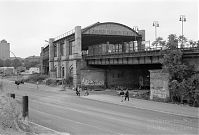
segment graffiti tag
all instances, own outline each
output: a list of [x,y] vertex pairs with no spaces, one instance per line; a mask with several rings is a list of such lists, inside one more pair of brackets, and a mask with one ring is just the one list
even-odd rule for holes
[[81,82],[82,85],[88,85],[97,86],[104,85],[104,81],[102,80],[90,80],[83,78]]

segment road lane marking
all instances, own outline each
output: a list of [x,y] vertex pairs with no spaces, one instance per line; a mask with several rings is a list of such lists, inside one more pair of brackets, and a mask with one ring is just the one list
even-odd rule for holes
[[44,128],[53,132],[59,135],[70,135],[70,133],[60,132],[57,131],[47,127],[41,125],[34,122],[30,122],[32,121],[29,122],[40,127]]

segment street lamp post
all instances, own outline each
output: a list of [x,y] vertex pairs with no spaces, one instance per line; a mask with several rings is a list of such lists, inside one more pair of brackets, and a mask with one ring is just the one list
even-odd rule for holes
[[[139,31],[138,26],[134,26],[133,29],[136,33],[137,32]],[[136,38],[135,36],[135,40],[136,42]]]
[[183,22],[187,22],[186,21],[186,19],[185,15],[180,15],[180,17],[179,21],[181,21],[182,23],[182,46],[183,44]]
[[134,26],[133,29],[134,30],[137,32],[138,32],[138,26]]
[[157,38],[157,27],[159,27],[159,25],[158,21],[154,21],[153,24],[153,25],[155,28],[155,41]]

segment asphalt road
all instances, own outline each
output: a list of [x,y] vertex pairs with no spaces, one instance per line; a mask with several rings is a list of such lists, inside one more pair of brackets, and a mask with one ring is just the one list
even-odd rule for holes
[[19,86],[18,90],[13,82],[5,81],[4,79],[4,90],[8,92],[14,92],[17,98],[21,100],[23,95],[29,95],[29,114],[30,120],[36,123],[47,127],[60,132],[67,132],[73,135],[120,135],[143,134],[184,134],[198,134],[199,130],[198,119],[174,115],[171,115],[154,111],[140,109],[113,104],[97,101],[87,99],[80,97],[75,96],[75,93],[71,92],[59,91],[54,91],[48,87],[44,87],[37,89],[36,85],[28,84],[24,84]]

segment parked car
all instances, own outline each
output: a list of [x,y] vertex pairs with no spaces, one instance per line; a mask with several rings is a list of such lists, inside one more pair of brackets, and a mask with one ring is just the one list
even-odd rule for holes
[[15,80],[15,84],[17,85],[22,84],[24,84],[24,80],[22,79],[20,80]]

